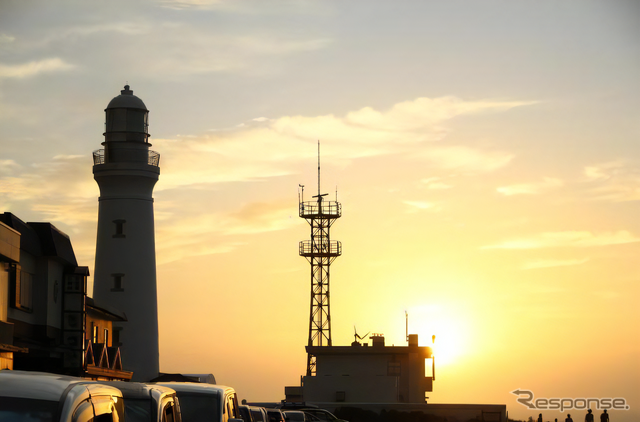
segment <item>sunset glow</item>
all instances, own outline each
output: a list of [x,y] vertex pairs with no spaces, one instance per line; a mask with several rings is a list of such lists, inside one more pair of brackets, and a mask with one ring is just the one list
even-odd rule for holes
[[[305,185],[305,199],[317,193],[318,139],[321,145],[322,192],[342,203],[343,213],[331,228],[331,239],[342,241],[342,256],[331,265],[331,316],[333,345],[350,345],[356,331],[384,334],[386,345],[406,346],[406,310],[409,334],[418,334],[420,346],[434,347],[437,377],[429,400],[435,403],[505,403],[512,419],[538,415],[517,402],[511,391],[526,387],[541,397],[624,397],[632,409],[612,413],[612,422],[640,421],[640,53],[640,3],[633,1],[444,1],[405,2],[361,1],[142,0],[103,2],[0,1],[0,212],[10,212],[26,222],[49,221],[70,236],[78,262],[93,273],[99,191],[92,174],[92,151],[103,148],[104,108],[127,82],[148,107],[150,143],[162,156],[154,197],[161,372],[210,373],[250,401],[280,401],[286,385],[298,385],[305,370],[310,288],[308,261],[298,255],[298,241],[309,239],[309,224],[298,216],[298,185]],[[567,416],[545,410],[544,421]]]

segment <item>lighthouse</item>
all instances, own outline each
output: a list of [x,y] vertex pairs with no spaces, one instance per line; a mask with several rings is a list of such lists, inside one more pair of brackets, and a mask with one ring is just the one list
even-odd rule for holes
[[148,126],[148,110],[142,100],[126,85],[119,95],[112,99],[105,110],[106,116],[103,148],[93,152],[93,175],[100,189],[93,294],[94,299],[103,306],[121,310],[126,314],[127,322],[113,322],[113,332],[104,335],[111,335],[112,345],[120,346],[123,368],[133,372],[133,381],[148,381],[159,375],[159,351],[157,297],[154,227],[153,189],[160,175],[159,154],[150,149]]

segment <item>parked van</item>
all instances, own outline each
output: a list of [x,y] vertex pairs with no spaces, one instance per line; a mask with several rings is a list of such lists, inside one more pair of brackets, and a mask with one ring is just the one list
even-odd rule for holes
[[23,422],[119,422],[124,421],[123,397],[121,392],[115,387],[74,377],[39,372],[4,370],[0,370],[0,421]]
[[170,382],[168,383],[159,383],[154,385],[167,387],[176,391],[180,404],[183,422],[243,422],[239,412],[238,401],[236,393],[233,388],[225,386],[200,383],[192,383]]
[[182,422],[179,402],[176,396],[176,392],[170,388],[165,387],[153,384],[146,384],[134,382],[114,381],[105,382],[105,383],[116,388],[121,391],[124,403],[124,422]]

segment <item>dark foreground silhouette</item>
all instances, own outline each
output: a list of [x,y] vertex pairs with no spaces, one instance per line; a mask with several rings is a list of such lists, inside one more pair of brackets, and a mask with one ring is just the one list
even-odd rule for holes
[[477,418],[466,420],[455,419],[455,421],[446,417],[423,413],[418,411],[405,412],[393,410],[382,410],[380,414],[373,411],[349,407],[344,407],[338,409],[334,412],[335,416],[341,419],[347,420],[350,422],[477,422],[482,419]]

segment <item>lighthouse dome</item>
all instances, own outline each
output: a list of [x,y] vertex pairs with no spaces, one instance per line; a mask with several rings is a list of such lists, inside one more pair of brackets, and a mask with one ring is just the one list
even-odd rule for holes
[[148,119],[149,111],[141,99],[134,95],[128,84],[125,86],[120,95],[112,99],[105,110],[106,117],[105,124],[105,143],[125,141],[142,142],[147,143],[149,138],[148,127]]
[[125,85],[123,90],[121,90],[121,95],[113,98],[108,105],[106,109],[121,108],[127,108],[140,109],[148,111],[144,103],[141,99],[134,95],[132,89],[131,91],[129,85]]

